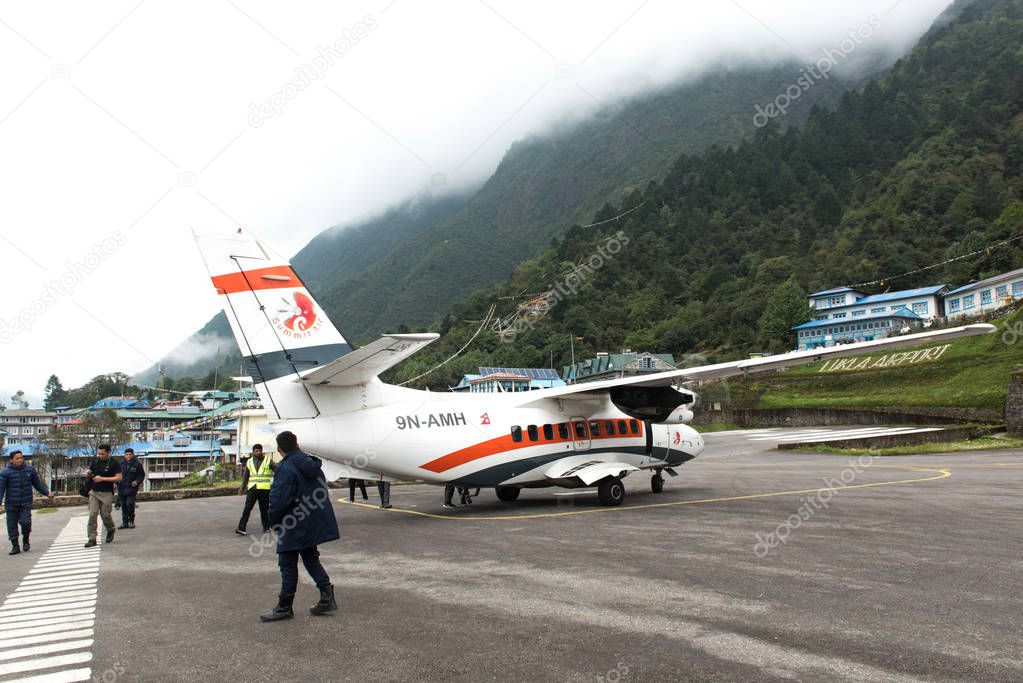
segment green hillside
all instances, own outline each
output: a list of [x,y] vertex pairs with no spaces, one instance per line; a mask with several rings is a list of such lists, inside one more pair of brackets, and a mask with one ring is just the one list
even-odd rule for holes
[[567,275],[619,230],[629,244],[506,344],[493,333],[481,335],[469,352],[427,378],[430,387],[447,387],[476,365],[539,366],[568,364],[570,339],[576,335],[576,356],[628,347],[725,360],[776,345],[792,349],[795,341],[759,338],[759,322],[769,296],[793,274],[805,291],[873,281],[867,291],[885,291],[942,282],[961,283],[1023,265],[1020,242],[906,277],[895,276],[964,254],[1023,231],[1023,2],[1019,0],[980,0],[956,5],[954,18],[935,28],[884,77],[844,96],[835,111],[815,110],[802,129],[767,126],[736,147],[714,147],[701,154],[682,154],[661,183],[651,183],[594,214],[597,221],[640,207],[621,220],[591,228],[575,226],[553,241],[541,256],[522,263],[502,285],[468,296],[436,328],[449,334],[431,353],[411,360],[398,370],[396,379],[409,378],[436,365],[469,338],[492,303],[499,303],[501,315],[513,315],[516,304],[565,282]]
[[[495,284],[505,279],[520,260],[536,254],[574,222],[581,222],[608,201],[618,201],[649,181],[661,179],[681,153],[698,153],[714,145],[734,145],[753,132],[754,103],[772,100],[800,71],[795,64],[763,69],[717,70],[700,81],[624,102],[576,126],[514,144],[491,177],[461,211],[424,231],[416,240],[404,241],[365,272],[324,294],[323,305],[357,341],[365,341],[404,325],[424,325],[449,311],[453,303],[475,289]],[[819,84],[798,101],[785,119],[785,125],[801,125],[814,104],[832,105],[846,87],[836,78]]]
[[745,381],[730,381],[728,393],[732,407],[751,408],[786,408],[829,407],[874,408],[878,407],[923,408],[935,406],[968,409],[964,414],[997,419],[1001,417],[1005,403],[1009,375],[1023,363],[1023,308],[997,321],[998,333],[954,341],[936,360],[885,368],[879,360],[895,354],[870,354],[877,361],[876,367],[844,371],[826,372],[821,362],[775,374],[757,376]]

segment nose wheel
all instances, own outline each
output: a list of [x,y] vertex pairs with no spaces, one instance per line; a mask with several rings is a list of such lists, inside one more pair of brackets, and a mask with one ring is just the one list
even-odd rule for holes
[[651,489],[653,493],[661,493],[663,490],[665,481],[659,470],[651,477]]

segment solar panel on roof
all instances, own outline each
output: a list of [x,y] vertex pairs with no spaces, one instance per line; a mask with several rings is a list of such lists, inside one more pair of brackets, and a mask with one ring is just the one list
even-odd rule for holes
[[479,372],[481,376],[485,376],[495,374],[511,374],[525,376],[537,379],[558,379],[559,376],[556,370],[547,368],[516,368],[494,367],[480,367]]

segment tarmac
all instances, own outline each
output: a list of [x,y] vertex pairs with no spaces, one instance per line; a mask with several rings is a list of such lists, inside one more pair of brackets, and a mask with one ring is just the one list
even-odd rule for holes
[[[487,489],[467,508],[443,509],[441,488],[422,485],[394,486],[391,510],[380,509],[372,486],[369,504],[348,504],[346,490],[334,490],[343,539],[321,547],[322,559],[336,586],[339,611],[315,618],[306,611],[318,595],[303,573],[292,621],[264,624],[257,617],[275,603],[279,577],[271,540],[233,534],[242,505],[241,497],[146,502],[138,509],[137,529],[118,531],[114,541],[90,556],[84,548],[83,507],[36,515],[33,550],[15,557],[0,556],[0,680],[169,681],[244,677],[250,680],[551,680],[624,682],[658,680],[1023,680],[1023,531],[1023,450],[886,458],[857,458],[776,450],[799,429],[708,433],[706,452],[668,479],[663,494],[652,494],[646,474],[630,475],[623,507],[601,507],[594,490],[527,489],[516,503],[502,503]],[[79,614],[49,627],[53,614]],[[256,511],[248,528],[259,528]]]

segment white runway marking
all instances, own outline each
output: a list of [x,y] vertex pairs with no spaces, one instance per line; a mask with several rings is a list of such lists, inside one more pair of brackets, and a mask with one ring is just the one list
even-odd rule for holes
[[859,427],[844,429],[790,429],[778,430],[772,433],[765,433],[749,436],[748,441],[772,441],[781,443],[825,441],[851,439],[937,431],[941,428],[931,427]]
[[100,547],[84,549],[86,517],[73,517],[15,590],[0,607],[0,682],[33,681],[40,683],[90,680],[92,668],[81,666],[91,661],[96,608]]

